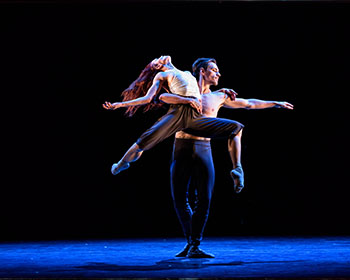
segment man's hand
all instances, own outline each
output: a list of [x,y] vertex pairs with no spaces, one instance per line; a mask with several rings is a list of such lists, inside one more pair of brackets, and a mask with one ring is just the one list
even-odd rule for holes
[[221,89],[217,91],[225,93],[232,101],[235,101],[236,97],[239,94],[237,93],[232,89],[224,88]]
[[290,104],[292,103],[284,102],[276,102],[276,103],[275,107],[278,108],[283,108],[292,110],[294,109],[294,105]]
[[202,104],[201,99],[193,98],[189,98],[189,102],[190,106],[196,110],[197,110],[198,113],[202,114]]
[[114,110],[119,108],[122,107],[122,102],[116,102],[112,104],[112,103],[106,101],[102,106],[104,106],[102,107],[108,110]]

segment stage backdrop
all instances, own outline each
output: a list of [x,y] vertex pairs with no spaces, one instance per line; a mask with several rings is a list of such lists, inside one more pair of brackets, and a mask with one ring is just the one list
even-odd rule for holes
[[121,3],[89,1],[89,3],[2,3],[0,7],[3,64],[5,68],[2,110],[3,144],[1,203],[2,233],[4,239],[98,238],[158,236],[167,237],[183,236],[171,200],[169,173],[173,136],[143,155],[130,169],[116,176],[111,175],[110,168],[146,129],[165,113],[167,108],[145,114],[140,111],[132,118],[124,117],[125,110],[107,111],[101,107],[105,101],[120,101],[120,94],[152,59],[161,55],[171,55],[175,67],[189,71],[193,62],[200,57],[216,58],[222,76],[217,87],[233,88],[241,98],[287,101],[295,105],[295,109],[237,110],[220,109],[219,116],[239,121],[245,125],[242,140],[242,157],[246,178],[246,187],[241,194],[235,195],[229,174],[230,166],[226,140],[212,141],[216,175],[215,189],[205,236],[277,234],[348,234],[348,169],[349,117],[347,108],[349,67],[349,4],[324,2],[144,2]]

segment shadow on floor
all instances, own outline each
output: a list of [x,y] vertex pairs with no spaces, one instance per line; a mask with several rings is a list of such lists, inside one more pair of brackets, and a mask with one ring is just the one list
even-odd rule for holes
[[293,263],[304,262],[303,260],[285,261],[277,261],[255,262],[246,262],[236,261],[224,263],[214,262],[213,260],[203,259],[189,259],[170,259],[157,262],[153,265],[119,265],[109,264],[101,262],[92,262],[87,265],[76,267],[78,269],[104,271],[154,271],[180,269],[184,270],[189,269],[201,269],[209,267],[228,266],[238,266],[247,264],[280,263]]

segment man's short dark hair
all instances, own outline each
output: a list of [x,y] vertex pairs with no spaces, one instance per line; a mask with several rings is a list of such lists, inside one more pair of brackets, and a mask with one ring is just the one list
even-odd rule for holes
[[201,68],[205,68],[203,69],[207,70],[208,65],[211,61],[212,62],[216,64],[217,64],[215,59],[213,58],[199,58],[193,63],[192,68],[192,72],[196,79],[199,79],[199,73]]

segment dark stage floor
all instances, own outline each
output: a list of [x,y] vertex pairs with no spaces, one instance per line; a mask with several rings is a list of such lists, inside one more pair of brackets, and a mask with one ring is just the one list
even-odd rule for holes
[[235,237],[207,238],[203,241],[202,248],[216,255],[216,259],[198,259],[176,258],[172,256],[184,247],[184,240],[180,238],[162,239],[128,239],[106,240],[52,241],[20,242],[9,242],[0,244],[0,277],[47,278],[55,277],[59,278],[92,277],[96,278],[127,277],[141,278],[152,277],[172,278],[257,277],[350,277],[350,237],[325,237]]

